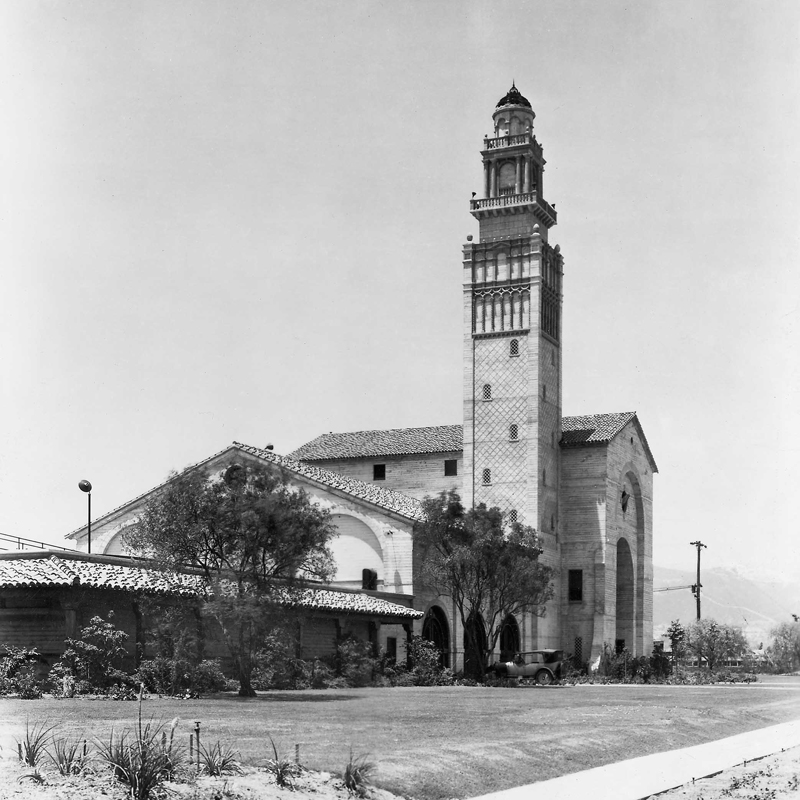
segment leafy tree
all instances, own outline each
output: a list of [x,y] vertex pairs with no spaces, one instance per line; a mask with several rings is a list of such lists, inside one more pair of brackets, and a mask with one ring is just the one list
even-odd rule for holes
[[782,623],[770,631],[772,641],[768,648],[768,653],[779,672],[792,672],[800,667],[800,621]]
[[729,658],[737,658],[743,655],[749,647],[741,629],[718,622],[712,619],[705,619],[696,621],[686,629],[686,647],[699,658],[706,660],[709,670],[713,670],[719,661]]
[[[536,531],[515,521],[495,507],[487,508],[483,503],[473,509],[465,510],[456,491],[451,490],[423,500],[423,519],[414,526],[415,560],[419,565],[418,578],[423,585],[452,598],[458,611],[465,634],[468,659],[480,677],[484,674],[489,654],[494,651],[507,616],[525,612],[544,615],[544,605],[552,596],[552,569],[539,563],[541,549]],[[484,621],[486,637],[484,642],[473,621],[480,618]]]
[[329,580],[333,571],[333,559],[327,545],[335,532],[329,513],[313,504],[303,490],[290,484],[283,472],[256,465],[233,463],[220,473],[212,474],[198,470],[173,476],[144,509],[138,524],[126,535],[126,545],[135,553],[154,559],[167,568],[193,567],[200,570],[212,589],[205,607],[219,624],[231,655],[242,696],[254,696],[251,680],[254,656],[266,631],[287,615],[293,597],[308,580]]
[[663,638],[668,638],[671,643],[671,647],[673,663],[674,668],[677,664],[678,660],[684,656],[685,650],[686,630],[679,620],[672,620]]

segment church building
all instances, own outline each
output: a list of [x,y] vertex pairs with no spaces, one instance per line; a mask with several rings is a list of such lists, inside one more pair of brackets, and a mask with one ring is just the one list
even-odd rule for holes
[[[416,581],[418,570],[413,558],[413,524],[421,518],[421,499],[445,490],[457,489],[465,506],[493,505],[540,533],[543,563],[554,569],[554,595],[543,614],[506,619],[500,650],[560,649],[584,662],[596,658],[605,648],[625,648],[635,656],[650,655],[653,639],[652,592],[653,476],[658,470],[638,417],[633,411],[562,417],[562,319],[564,259],[559,246],[549,240],[558,215],[544,195],[545,157],[534,133],[535,113],[514,85],[493,110],[493,135],[482,142],[483,193],[469,202],[480,231],[462,246],[460,290],[463,294],[463,424],[320,435],[286,456],[237,443],[189,469],[222,470],[234,460],[278,468],[331,513],[340,536],[332,543],[338,571],[323,600],[308,601],[315,618],[305,623],[302,647],[307,655],[323,655],[340,636],[355,633],[402,658],[406,637],[416,632],[439,644],[446,662],[458,672],[464,664],[464,633],[451,598],[428,594]],[[125,562],[125,534],[158,487],[93,522],[91,548],[87,526],[69,534],[86,559],[100,565],[81,572],[75,559],[45,568],[12,554],[0,555],[0,594],[55,585],[60,593],[49,607],[53,631],[63,622],[73,631],[81,618],[74,576],[98,589],[134,591],[138,577],[117,578]]]
[[[533,131],[535,115],[528,100],[513,86],[493,110],[493,136],[483,140],[483,196],[470,200],[470,212],[480,223],[477,241],[469,236],[462,253],[463,325],[463,425],[323,435],[296,450],[290,457],[364,481],[371,481],[420,499],[454,487],[467,507],[481,503],[499,508],[539,531],[544,549],[542,562],[555,569],[555,595],[544,616],[509,621],[509,641],[522,649],[560,648],[585,660],[598,656],[604,644],[648,656],[652,648],[652,499],[655,462],[635,412],[562,417],[562,285],[564,260],[559,247],[548,240],[557,219],[555,208],[544,199],[544,152]],[[457,663],[462,644],[455,611],[445,598],[428,598],[425,617]]]

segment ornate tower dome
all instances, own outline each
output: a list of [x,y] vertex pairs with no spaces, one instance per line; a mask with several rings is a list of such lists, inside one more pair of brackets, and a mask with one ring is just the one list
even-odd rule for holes
[[522,106],[532,109],[530,102],[519,92],[512,80],[512,87],[504,97],[497,103],[496,108],[500,108],[504,106]]

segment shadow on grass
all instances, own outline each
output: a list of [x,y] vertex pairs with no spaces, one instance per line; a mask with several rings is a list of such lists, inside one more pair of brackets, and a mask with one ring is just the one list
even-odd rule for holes
[[331,694],[324,692],[316,692],[294,691],[288,690],[259,693],[256,697],[247,698],[236,695],[216,695],[221,699],[245,702],[336,702],[353,700],[359,697],[353,694]]

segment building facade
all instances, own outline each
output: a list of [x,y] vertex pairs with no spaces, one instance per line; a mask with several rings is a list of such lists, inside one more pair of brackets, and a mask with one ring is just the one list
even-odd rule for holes
[[[653,476],[658,470],[638,417],[633,412],[562,416],[562,316],[564,261],[558,245],[550,245],[549,234],[556,222],[556,210],[544,199],[544,154],[533,130],[535,117],[531,104],[513,85],[492,113],[493,135],[482,142],[483,196],[471,199],[469,211],[478,220],[478,235],[462,246],[460,291],[463,296],[463,421],[456,425],[323,434],[285,457],[237,443],[192,469],[220,470],[233,460],[251,460],[279,468],[331,513],[340,535],[333,544],[338,570],[330,589],[366,599],[340,601],[341,609],[361,608],[363,613],[343,611],[335,625],[335,608],[320,616],[326,640],[363,629],[377,645],[402,657],[405,638],[413,632],[432,639],[443,648],[446,662],[458,671],[464,664],[464,633],[451,598],[431,595],[415,582],[419,565],[414,563],[413,524],[421,515],[421,498],[455,488],[465,504],[494,506],[539,531],[543,562],[554,570],[554,596],[542,615],[527,614],[506,621],[499,650],[561,649],[585,662],[596,658],[606,647],[648,656],[652,647]],[[124,555],[124,529],[135,524],[148,492],[93,523],[93,553]],[[86,527],[70,534],[80,550],[88,547]],[[379,614],[369,597],[384,603]]]

